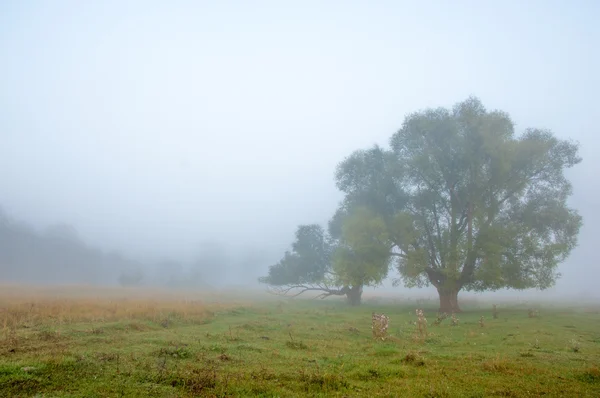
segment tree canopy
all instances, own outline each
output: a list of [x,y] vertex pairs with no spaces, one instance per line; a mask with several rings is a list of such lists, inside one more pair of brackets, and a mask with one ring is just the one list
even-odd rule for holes
[[582,220],[576,211],[568,207],[567,200],[572,191],[571,185],[564,175],[564,170],[580,162],[577,144],[556,138],[549,130],[527,129],[519,136],[515,135],[514,124],[506,113],[499,111],[487,111],[478,99],[470,98],[451,109],[430,109],[409,115],[400,130],[391,137],[389,151],[376,147],[366,151],[357,151],[339,165],[336,175],[338,188],[346,194],[345,203],[367,205],[385,220],[395,252],[396,266],[406,287],[434,284],[440,295],[441,310],[458,311],[457,294],[461,289],[482,291],[504,288],[549,288],[558,276],[556,269],[575,246]]

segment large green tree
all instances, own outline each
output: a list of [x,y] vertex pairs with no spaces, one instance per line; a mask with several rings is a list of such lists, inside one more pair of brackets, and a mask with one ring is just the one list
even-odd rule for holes
[[563,172],[581,161],[576,144],[559,139],[548,130],[528,129],[518,136],[509,114],[499,111],[487,111],[477,98],[469,98],[450,109],[430,109],[408,115],[401,129],[390,138],[390,149],[375,148],[355,152],[340,164],[336,173],[337,187],[346,194],[343,204],[330,223],[332,234],[341,233],[346,215],[358,206],[367,207],[386,224],[376,233],[380,238],[385,232],[389,245],[388,256],[394,259],[402,281],[407,287],[433,285],[439,293],[441,312],[460,312],[457,296],[460,290],[484,290],[537,288],[544,289],[552,286],[558,276],[557,267],[575,247],[582,220],[578,213],[566,204],[573,190]]

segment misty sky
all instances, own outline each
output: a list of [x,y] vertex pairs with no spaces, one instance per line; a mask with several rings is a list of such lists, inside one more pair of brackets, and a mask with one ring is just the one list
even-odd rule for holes
[[0,204],[9,214],[39,227],[61,222],[74,225],[85,240],[105,248],[120,248],[134,255],[161,255],[188,258],[205,239],[282,252],[291,242],[297,224],[328,221],[341,197],[333,181],[334,166],[354,150],[388,142],[407,113],[434,106],[451,106],[471,95],[478,96],[489,109],[499,108],[511,114],[519,132],[526,127],[550,128],[560,137],[580,141],[583,160],[571,173],[575,193],[572,202],[584,217],[579,246],[562,269],[564,276],[558,288],[593,290],[600,276],[595,234],[598,223],[600,149],[597,124],[600,62],[600,3],[595,1],[378,1],[218,1],[7,1],[0,1]]

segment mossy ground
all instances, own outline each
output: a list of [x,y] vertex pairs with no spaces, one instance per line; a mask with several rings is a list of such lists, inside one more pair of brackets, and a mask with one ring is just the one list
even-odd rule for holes
[[[493,319],[491,308],[466,308],[459,316],[459,326],[451,326],[450,318],[435,326],[436,306],[425,308],[428,325],[428,336],[416,334],[414,303],[367,303],[354,309],[334,300],[280,300],[237,303],[196,303],[198,310],[181,311],[165,305],[152,313],[120,311],[125,315],[90,320],[83,317],[45,317],[43,312],[15,315],[15,308],[5,301],[0,303],[4,310],[4,332],[0,339],[0,397],[140,397],[243,396],[284,397],[307,396],[508,397],[548,396],[600,397],[600,313],[582,308],[540,307],[538,317],[529,318],[527,307],[498,305],[499,319]],[[371,330],[372,311],[390,316],[389,338],[385,341],[373,340]],[[115,314],[120,313],[116,307],[126,305],[121,302],[113,302]],[[18,308],[28,308],[23,300]],[[478,322],[483,314],[484,327]]]

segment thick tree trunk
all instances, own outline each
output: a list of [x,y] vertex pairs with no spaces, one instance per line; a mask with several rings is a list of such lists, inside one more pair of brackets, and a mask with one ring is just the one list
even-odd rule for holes
[[449,314],[461,312],[461,310],[458,304],[458,289],[450,288],[451,289],[438,288],[438,292],[440,301],[440,307],[439,312]]
[[357,286],[353,286],[349,288],[346,292],[347,301],[349,305],[353,306],[357,306],[361,304],[361,301],[363,290],[362,284]]

